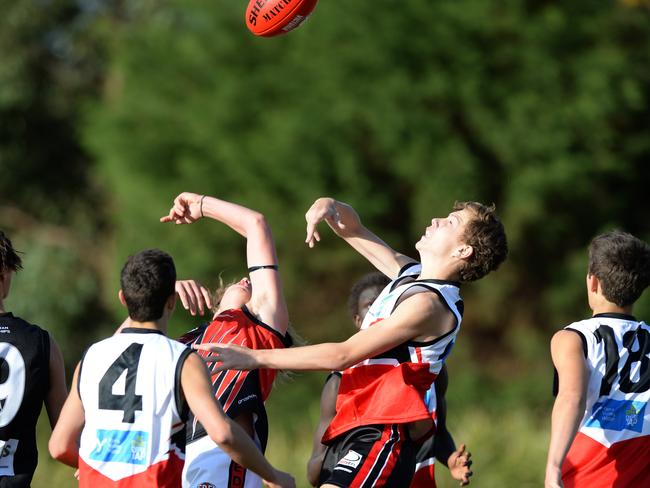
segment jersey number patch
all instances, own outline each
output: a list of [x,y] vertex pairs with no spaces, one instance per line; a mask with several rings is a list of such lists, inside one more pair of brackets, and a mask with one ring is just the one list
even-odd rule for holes
[[[143,345],[135,343],[130,345],[123,352],[112,364],[106,372],[99,383],[99,394],[98,405],[100,409],[124,411],[123,422],[128,423],[134,423],[136,410],[142,410],[142,396],[135,393],[136,380],[139,361]],[[113,385],[118,381],[126,370],[124,394],[113,394]]]
[[0,343],[0,427],[5,427],[13,420],[21,406],[24,394],[26,373],[24,360],[19,350],[14,346],[8,343]]
[[[627,360],[620,371],[619,390],[624,393],[641,393],[650,389],[650,370],[649,366],[650,342],[650,333],[642,327],[634,331],[628,331],[623,336],[623,346],[629,353]],[[618,366],[620,358],[618,345],[612,328],[601,324],[595,333],[598,342],[605,341],[606,371],[601,383],[600,396],[609,395],[618,373]],[[638,363],[638,379],[634,382],[632,377],[633,369]]]

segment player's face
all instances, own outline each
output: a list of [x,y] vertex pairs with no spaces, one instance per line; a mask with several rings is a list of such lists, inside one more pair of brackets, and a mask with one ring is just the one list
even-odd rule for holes
[[250,301],[252,292],[252,287],[248,277],[243,277],[240,281],[229,286],[224,293],[219,306],[220,310],[233,309],[241,307]]
[[382,289],[381,287],[370,287],[363,290],[359,296],[357,309],[358,313],[354,317],[354,324],[358,330],[361,326],[362,322],[370,307],[380,293]]
[[425,228],[425,232],[421,238],[416,244],[416,248],[421,254],[426,253],[433,253],[436,255],[449,255],[453,254],[455,249],[463,245],[463,237],[466,225],[470,221],[473,216],[471,210],[467,209],[453,212],[446,217],[442,218],[434,218],[429,226]]

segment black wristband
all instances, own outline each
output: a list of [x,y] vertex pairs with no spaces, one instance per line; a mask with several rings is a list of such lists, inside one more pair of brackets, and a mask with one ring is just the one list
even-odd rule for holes
[[200,216],[203,217],[204,217],[203,210],[203,201],[206,196],[207,195],[203,195],[200,200]]
[[264,269],[269,269],[278,270],[278,265],[261,265],[257,266],[253,266],[248,268],[248,272],[251,273],[257,270]]

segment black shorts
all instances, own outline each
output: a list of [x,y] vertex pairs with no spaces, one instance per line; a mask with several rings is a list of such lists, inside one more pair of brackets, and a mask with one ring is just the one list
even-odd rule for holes
[[415,464],[416,447],[409,437],[405,424],[395,424],[391,425],[374,425],[359,427],[339,436],[327,449],[320,474],[319,485],[330,484],[345,488],[369,488],[373,487],[398,488],[408,487],[413,476]]
[[30,488],[33,474],[17,474],[19,475],[7,476],[0,476],[0,488]]

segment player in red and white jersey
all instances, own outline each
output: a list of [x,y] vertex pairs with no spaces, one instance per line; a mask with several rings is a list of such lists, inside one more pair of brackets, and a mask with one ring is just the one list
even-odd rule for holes
[[[202,217],[211,218],[227,225],[246,238],[246,251],[249,276],[226,288],[216,306],[212,322],[189,332],[179,339],[184,343],[194,345],[213,342],[241,345],[256,349],[283,349],[292,345],[288,332],[288,314],[282,292],[275,247],[271,231],[263,215],[248,208],[213,197],[184,192],[176,198],[168,216],[161,220],[179,223],[190,223]],[[252,371],[211,371],[211,381],[214,394],[228,416],[240,425],[264,452],[267,443],[268,425],[264,402],[269,396],[277,371],[268,369],[259,369]],[[258,488],[262,487],[262,478],[248,471],[235,462],[208,436],[202,424],[192,416],[188,425],[186,459],[183,474],[183,487],[211,486]]]
[[220,369],[253,369],[258,367],[305,370],[344,370],[337,400],[336,416],[322,438],[329,446],[323,469],[331,468],[331,475],[320,481],[322,487],[346,486],[404,487],[410,484],[415,463],[416,441],[432,434],[435,420],[435,396],[431,394],[431,386],[458,332],[461,314],[458,282],[477,280],[498,267],[508,254],[504,229],[491,208],[474,202],[457,204],[447,217],[433,219],[416,245],[422,267],[412,259],[395,251],[361,224],[357,213],[348,205],[329,198],[320,198],[307,211],[307,242],[311,248],[320,238],[315,226],[324,219],[334,231],[386,275],[396,280],[376,308],[381,311],[374,322],[369,316],[367,325],[345,342],[321,344],[280,351],[247,349],[239,346],[207,345],[202,348],[215,352],[214,359],[222,362]]
[[122,270],[119,299],[128,309],[129,317],[118,334],[90,346],[74,373],[72,390],[66,401],[49,443],[50,454],[58,460],[79,469],[79,483],[81,487],[180,487],[184,456],[185,438],[185,419],[188,405],[201,421],[209,435],[236,461],[260,474],[274,486],[294,487],[295,483],[290,476],[274,469],[242,429],[228,418],[213,397],[205,366],[199,355],[180,343],[164,336],[168,322],[176,303],[176,272],[172,258],[164,252],[153,249],[143,251],[130,257]]
[[[436,405],[436,435],[428,438],[417,450],[415,472],[410,488],[435,488],[434,462],[436,457],[448,467],[452,476],[464,485],[469,483],[469,479],[472,474],[470,456],[463,445],[457,450],[452,437],[446,427],[446,405],[444,396],[447,388],[448,380],[446,368],[444,364],[435,381]],[[308,480],[314,486],[318,486],[326,450],[326,446],[321,442],[323,435],[336,413],[336,401],[342,373],[335,372],[328,375],[321,397],[321,416],[318,428],[315,433],[312,454],[307,467]],[[386,286],[391,281],[380,272],[372,272],[365,275],[353,285],[347,305],[354,324],[359,330],[369,309]]]
[[586,282],[589,305],[593,312],[593,317],[569,325],[555,334],[551,342],[551,354],[557,372],[558,388],[552,416],[552,430],[546,470],[545,487],[586,487],[590,488],[650,486],[650,334],[650,326],[631,316],[633,305],[650,283],[650,246],[632,235],[617,230],[594,238],[589,249],[589,264]]

